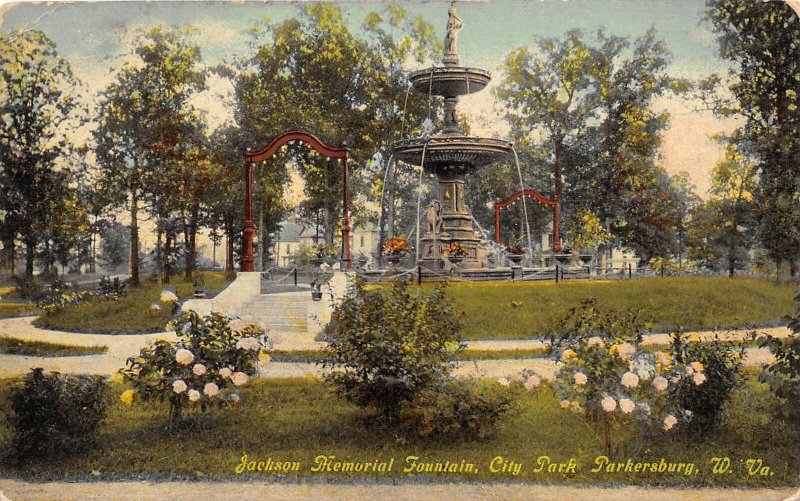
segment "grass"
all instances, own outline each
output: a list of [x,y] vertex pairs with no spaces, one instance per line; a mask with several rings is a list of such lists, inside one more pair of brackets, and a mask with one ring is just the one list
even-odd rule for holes
[[687,330],[710,330],[783,324],[783,317],[793,313],[796,287],[789,283],[777,283],[765,279],[714,277],[675,277],[604,281],[568,281],[557,284],[549,282],[509,283],[494,283],[462,282],[450,284],[446,290],[456,310],[464,312],[464,338],[469,339],[516,339],[537,338],[558,331],[558,324],[568,313],[569,309],[578,306],[585,298],[596,297],[601,308],[638,311],[656,332],[667,332],[680,328]]
[[[494,360],[519,359],[530,359],[544,356],[547,354],[547,350],[543,348],[536,348],[532,349],[516,349],[494,350],[475,350],[467,349],[453,359],[459,361]],[[323,360],[325,356],[325,350],[270,350],[269,355],[271,361],[276,362],[307,363],[315,363]]]
[[106,346],[79,346],[28,340],[8,337],[4,336],[0,336],[0,354],[21,355],[43,357],[58,357],[75,356],[92,355],[105,353],[108,349]]
[[31,303],[15,302],[10,302],[0,301],[0,318],[10,318],[20,316],[31,315],[36,313],[39,311],[36,305]]
[[[117,334],[151,332],[161,331],[172,317],[170,308],[159,302],[160,291],[166,286],[156,281],[144,280],[140,287],[130,288],[127,295],[117,300],[101,300],[67,306],[58,311],[39,316],[38,325],[51,329],[69,331]],[[203,271],[197,273],[202,279],[208,289],[215,293],[227,285],[234,278],[223,273]],[[173,277],[170,286],[175,288],[180,300],[192,297],[194,290],[193,281],[186,281],[182,275]],[[150,306],[154,303],[160,304],[163,309],[159,312],[150,312]]]
[[[611,456],[613,460],[693,462],[700,472],[690,476],[674,473],[591,473],[596,457],[605,454],[602,436],[578,415],[559,408],[557,396],[547,386],[523,396],[516,411],[496,431],[494,438],[480,440],[462,436],[431,439],[401,437],[391,427],[366,427],[374,423],[369,417],[331,392],[325,384],[305,379],[257,380],[245,390],[242,404],[235,409],[192,413],[187,419],[189,427],[170,435],[164,431],[167,415],[167,405],[137,403],[128,408],[115,397],[99,435],[99,447],[75,457],[46,457],[19,469],[8,458],[11,430],[6,419],[0,419],[0,451],[8,475],[41,480],[56,478],[62,479],[173,478],[274,478],[275,472],[234,473],[245,453],[250,461],[299,461],[300,471],[280,475],[289,479],[323,480],[333,477],[343,482],[353,477],[390,478],[413,481],[472,480],[502,480],[588,484],[628,484],[756,486],[794,486],[800,462],[800,453],[796,447],[798,432],[772,416],[775,402],[763,386],[752,378],[735,392],[717,433],[701,440],[681,432],[650,439],[632,435],[616,438],[617,450]],[[362,462],[395,460],[391,473],[317,473],[309,471],[318,455],[335,456],[335,460]],[[404,473],[407,456],[418,456],[422,462],[447,461],[473,463],[478,473]],[[558,462],[574,458],[578,465],[576,473],[533,472],[541,455]],[[522,464],[519,476],[490,472],[488,465],[497,456]],[[758,458],[775,473],[770,476],[748,475],[744,461]],[[731,474],[714,474],[711,469],[711,457],[729,457],[733,465]],[[9,412],[8,398],[11,380],[0,381],[0,415]],[[114,382],[111,393],[118,396],[124,388]],[[89,476],[94,469],[100,476]]]

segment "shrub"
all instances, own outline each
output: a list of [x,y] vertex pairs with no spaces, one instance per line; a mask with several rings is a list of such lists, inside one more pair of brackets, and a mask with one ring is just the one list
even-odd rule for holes
[[564,330],[551,338],[553,352],[559,361],[560,367],[556,377],[555,388],[561,399],[561,407],[582,414],[602,431],[607,452],[612,453],[612,429],[619,427],[629,430],[639,428],[646,434],[661,433],[675,429],[691,420],[692,412],[681,407],[677,391],[683,385],[690,384],[699,386],[705,383],[706,376],[695,362],[684,366],[662,351],[652,354],[642,350],[640,344],[645,326],[634,313],[600,312],[594,297],[584,301],[580,308],[574,308],[563,322]]
[[170,401],[170,414],[168,426],[170,430],[180,421],[185,408],[198,407],[203,411],[212,406],[225,407],[240,402],[241,396],[235,388],[247,383],[249,377],[257,374],[257,364],[268,341],[265,327],[253,324],[218,313],[202,317],[192,310],[181,314],[174,324],[179,339],[174,342],[159,340],[153,344],[140,350],[139,356],[128,358],[127,367],[120,370],[124,380],[132,385],[133,389],[125,391],[120,397],[123,402],[129,405],[137,398],[146,401]]
[[473,381],[461,381],[447,379],[425,388],[416,393],[411,400],[402,401],[399,417],[406,432],[421,436],[454,434],[462,432],[482,438],[491,436],[500,420],[513,408],[515,396],[513,391],[496,383]]
[[460,337],[461,319],[446,299],[443,287],[436,287],[428,295],[410,288],[404,282],[395,282],[388,288],[366,289],[364,282],[357,281],[352,290],[335,310],[329,323],[324,330],[324,340],[329,343],[323,367],[328,369],[325,378],[331,382],[351,401],[362,407],[377,407],[390,419],[398,416],[402,401],[411,400],[416,393],[431,386],[450,373],[448,362],[453,355],[464,348]]
[[13,393],[10,399],[12,411],[9,421],[14,429],[13,447],[15,455],[20,461],[35,455],[67,455],[76,453],[96,443],[96,432],[104,417],[107,403],[107,386],[103,378],[99,377],[62,375],[58,373],[45,374],[41,368],[36,368],[26,375],[23,386]]
[[426,294],[398,281],[387,288],[366,288],[363,282],[357,281],[336,310],[323,334],[328,346],[323,363],[326,380],[330,382],[350,401],[364,408],[379,410],[379,418],[406,431],[423,436],[461,431],[472,432],[481,437],[489,435],[497,422],[510,409],[512,398],[507,391],[492,392],[488,386],[454,380],[450,375],[452,358],[465,348],[460,338],[461,318],[452,308],[445,295],[444,286],[438,286]]
[[[723,342],[716,338],[710,341],[686,343],[680,333],[674,334],[671,352],[676,362],[692,361],[700,368],[707,378],[704,384],[697,385],[689,378],[681,380],[676,390],[678,400],[681,406],[692,413],[690,429],[701,434],[710,432],[716,428],[720,421],[723,407],[730,397],[733,390],[742,382],[741,373],[743,366],[744,347]],[[693,371],[692,366],[687,369]]]
[[781,417],[794,425],[800,431],[800,293],[796,296],[797,306],[797,315],[789,320],[789,327],[794,333],[786,338],[782,339],[767,335],[759,338],[759,346],[769,348],[775,357],[774,362],[765,365],[759,376],[759,380],[768,385],[771,393],[780,400],[781,405],[777,408]]
[[112,280],[105,276],[100,279],[97,292],[99,296],[108,299],[119,299],[127,294],[126,285],[127,287],[127,280],[122,281],[117,276]]

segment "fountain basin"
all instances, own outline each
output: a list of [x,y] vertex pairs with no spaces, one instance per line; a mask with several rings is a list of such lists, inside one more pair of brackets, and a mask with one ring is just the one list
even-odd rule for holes
[[491,78],[490,72],[479,69],[454,66],[446,66],[444,67],[434,67],[416,71],[410,74],[409,79],[416,91],[425,94],[449,97],[455,97],[477,92],[485,88]]
[[[448,175],[468,173],[475,169],[503,159],[512,152],[512,144],[505,140],[490,138],[484,138],[451,134],[442,134],[427,138],[413,138],[393,143],[393,153],[396,158],[411,165],[423,165],[424,169],[429,172]],[[423,148],[425,152],[424,164],[422,160]]]

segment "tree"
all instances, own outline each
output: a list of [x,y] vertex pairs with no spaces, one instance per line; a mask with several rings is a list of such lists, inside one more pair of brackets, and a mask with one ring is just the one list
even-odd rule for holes
[[[513,139],[523,151],[533,147],[536,142],[552,156],[554,197],[557,202],[556,218],[560,220],[563,180],[562,172],[564,159],[569,157],[569,150],[575,147],[593,112],[589,96],[595,70],[595,52],[585,43],[581,30],[572,30],[561,39],[550,38],[540,41],[538,54],[525,47],[516,49],[506,59],[503,66],[504,80],[496,92],[498,99],[507,106],[506,118],[511,126]],[[541,130],[539,139],[533,135]]]
[[[800,63],[797,56],[800,45],[800,22],[796,13],[784,2],[749,2],[741,0],[706,0],[706,18],[717,35],[721,56],[733,63],[726,80],[714,74],[699,84],[700,96],[711,109],[721,116],[738,116],[746,119],[738,137],[750,147],[757,164],[759,180],[755,195],[760,239],[771,257],[778,265],[785,260],[789,261],[793,275],[800,255],[800,169],[800,112],[798,106]],[[725,86],[732,97],[728,98],[717,90]]]
[[[386,19],[376,12],[368,14],[364,23],[364,37],[351,33],[337,5],[315,3],[301,7],[300,16],[276,24],[266,25],[257,35],[270,37],[266,43],[257,40],[258,47],[254,57],[240,63],[236,88],[238,104],[237,119],[239,126],[250,134],[248,144],[261,143],[291,128],[313,127],[313,132],[330,144],[347,145],[351,150],[351,194],[368,192],[370,187],[382,182],[381,162],[372,162],[376,152],[381,159],[388,158],[389,145],[398,135],[405,122],[408,131],[422,122],[422,110],[427,110],[427,99],[412,95],[405,101],[407,86],[403,65],[412,57],[422,58],[426,47],[435,45],[429,25],[420,19],[407,22],[405,10],[397,6],[387,6]],[[341,163],[314,156],[306,149],[295,149],[294,159],[304,180],[307,199],[301,208],[306,218],[314,220],[320,212],[326,241],[330,245],[336,232],[342,189]],[[355,199],[353,205],[357,216],[366,217],[365,204]]]
[[[131,281],[134,286],[139,284],[139,255],[138,212],[142,201],[148,201],[157,221],[160,241],[164,223],[182,204],[188,215],[186,226],[189,231],[185,241],[193,246],[199,202],[190,196],[186,211],[186,197],[176,195],[196,179],[189,179],[186,169],[202,155],[198,150],[203,136],[199,115],[190,103],[191,98],[205,87],[204,77],[198,67],[200,60],[199,47],[185,42],[184,33],[154,28],[140,38],[134,50],[137,62],[128,62],[117,72],[116,79],[103,92],[99,114],[99,126],[95,133],[98,162],[103,173],[103,183],[107,189],[126,188],[130,214],[131,250],[130,255]],[[187,256],[187,275],[193,268],[193,250],[189,249]]]
[[114,270],[127,263],[129,257],[130,241],[130,231],[126,226],[116,221],[112,221],[104,225],[100,231],[101,239],[101,252],[98,258],[104,266],[109,269]]
[[49,218],[58,213],[64,203],[56,197],[63,192],[57,189],[69,175],[63,163],[71,151],[71,143],[66,132],[80,124],[84,116],[77,97],[79,83],[74,77],[67,61],[59,56],[54,43],[41,31],[18,31],[0,37],[0,119],[3,125],[0,129],[0,208],[7,216],[0,224],[4,247],[13,254],[15,237],[19,234],[26,247],[25,276],[33,277],[35,252]]
[[724,158],[717,163],[712,172],[712,199],[698,206],[692,213],[692,219],[689,229],[689,240],[691,247],[691,255],[703,265],[712,269],[726,269],[730,277],[749,262],[749,251],[754,241],[754,210],[753,195],[758,183],[755,164],[736,149],[733,143],[728,143]]
[[632,248],[644,256],[668,254],[674,247],[674,194],[671,180],[664,170],[655,165],[662,130],[667,126],[668,115],[651,110],[652,101],[668,91],[682,92],[688,84],[673,79],[665,72],[671,55],[652,29],[633,42],[598,31],[595,44],[586,41],[582,32],[573,30],[560,39],[543,39],[536,51],[526,48],[517,49],[508,56],[504,65],[504,80],[497,92],[498,99],[507,106],[507,115],[523,166],[530,165],[526,174],[533,186],[543,186],[545,194],[552,191],[559,202],[559,213],[588,211],[596,214],[601,222],[608,225],[617,242]]

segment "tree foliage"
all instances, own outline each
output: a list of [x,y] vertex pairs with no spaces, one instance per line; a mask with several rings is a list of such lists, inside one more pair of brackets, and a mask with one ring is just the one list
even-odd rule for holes
[[75,79],[67,61],[58,55],[55,44],[41,31],[18,31],[0,37],[0,163],[0,209],[7,215],[1,222],[4,244],[13,247],[15,235],[20,235],[26,247],[26,275],[32,276],[36,249],[51,220],[65,208],[65,192],[71,178],[67,160],[72,151],[69,131],[82,123],[84,115],[78,99],[79,82]]
[[[726,78],[713,74],[699,85],[700,95],[719,116],[743,116],[745,123],[738,132],[740,142],[747,145],[756,161],[759,179],[754,196],[759,224],[759,239],[775,262],[789,261],[794,275],[800,252],[800,173],[800,111],[798,105],[800,63],[797,54],[800,49],[800,19],[786,2],[749,2],[741,0],[706,0],[706,18],[717,35],[721,56],[734,64]],[[719,92],[720,87],[726,88],[728,93]]]

